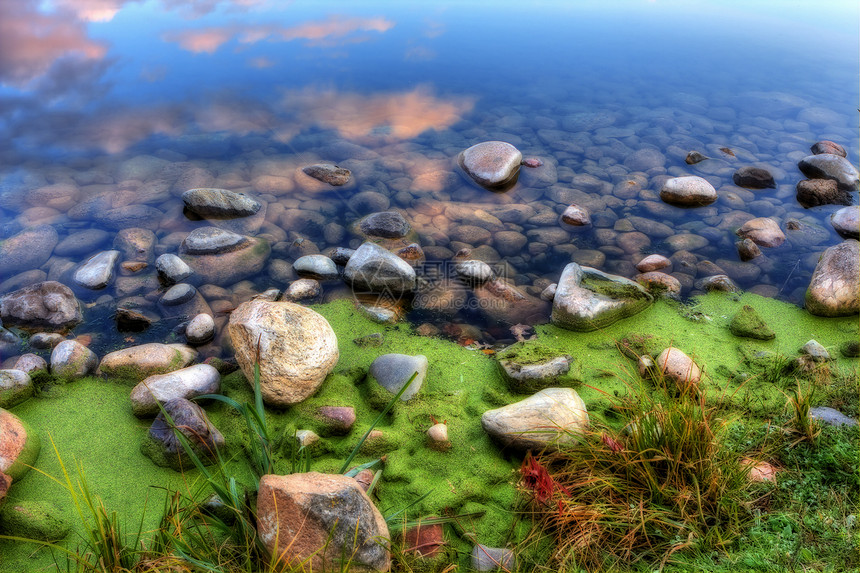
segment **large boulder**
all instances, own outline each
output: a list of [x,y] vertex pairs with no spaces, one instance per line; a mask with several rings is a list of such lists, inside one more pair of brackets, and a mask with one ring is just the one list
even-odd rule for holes
[[400,294],[413,291],[416,287],[416,274],[411,265],[391,252],[376,244],[369,242],[364,242],[350,258],[344,269],[344,278],[356,292],[385,293]]
[[4,473],[14,480],[18,480],[25,475],[34,464],[39,455],[41,445],[38,435],[23,421],[7,410],[0,408],[0,477]]
[[225,219],[247,217],[253,215],[261,209],[261,203],[244,194],[222,189],[212,188],[199,188],[188,190],[181,195],[186,209],[203,218],[220,218]]
[[811,314],[829,317],[857,314],[860,309],[860,241],[849,239],[829,248],[822,255],[815,269],[805,297],[805,307]]
[[148,343],[111,352],[104,356],[99,366],[99,371],[103,376],[138,382],[154,375],[165,374],[185,368],[193,363],[197,356],[197,352],[190,347],[182,344],[172,344]]
[[522,159],[522,153],[509,143],[498,141],[491,141],[477,144],[461,152],[458,157],[458,164],[473,180],[483,187],[495,190],[504,190],[516,184]]
[[266,403],[273,406],[286,406],[300,402],[313,395],[336,364],[339,356],[337,337],[326,319],[311,309],[289,302],[271,302],[263,300],[252,300],[242,304],[231,313],[228,327],[237,360],[248,381],[253,383],[255,362],[259,361],[261,393]]
[[348,561],[350,570],[388,571],[390,567],[390,556],[386,545],[389,535],[385,520],[355,479],[345,476],[310,472],[305,474],[279,475],[266,475],[261,478],[257,501],[258,532],[271,557],[288,566],[306,567],[312,570],[340,570]]
[[652,303],[653,297],[639,284],[626,278],[605,273],[596,269],[581,266],[575,263],[569,263],[563,271],[554,296],[551,318],[552,323],[563,328],[578,331],[590,331],[602,328],[644,310]]
[[546,388],[523,400],[483,413],[481,420],[482,428],[492,437],[504,445],[518,449],[541,449],[575,441],[578,435],[587,428],[589,421],[585,403],[574,389],[566,388]]
[[136,385],[131,392],[132,412],[139,417],[157,415],[159,411],[159,404],[163,404],[174,398],[183,398],[189,400],[205,394],[216,394],[220,392],[220,374],[214,367],[208,364],[197,364],[170,373],[150,376]]
[[851,191],[860,189],[860,173],[847,159],[838,155],[826,153],[804,157],[798,164],[799,169],[810,179],[831,179],[836,181],[839,188]]
[[71,289],[57,281],[46,281],[19,289],[0,298],[0,317],[5,325],[10,326],[14,325],[30,330],[45,330],[55,332],[68,331],[83,320],[80,304]]

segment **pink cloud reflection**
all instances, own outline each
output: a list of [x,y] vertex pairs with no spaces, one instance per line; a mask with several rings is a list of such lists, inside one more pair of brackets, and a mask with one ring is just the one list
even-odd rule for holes
[[183,49],[195,53],[206,53],[211,54],[218,50],[222,45],[230,40],[236,33],[233,29],[227,28],[208,28],[196,30],[187,30],[165,33],[164,38],[165,40],[178,43]]

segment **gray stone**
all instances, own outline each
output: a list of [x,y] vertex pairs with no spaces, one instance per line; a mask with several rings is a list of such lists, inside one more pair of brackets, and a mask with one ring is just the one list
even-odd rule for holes
[[210,188],[189,189],[181,195],[186,208],[201,217],[223,219],[248,217],[258,212],[262,206],[259,202],[244,194],[222,189]]
[[196,346],[205,344],[211,341],[215,335],[215,323],[213,317],[209,314],[202,313],[195,316],[187,325],[185,331],[186,339],[190,345]]
[[80,305],[70,288],[56,281],[46,281],[17,290],[0,298],[0,317],[7,326],[15,325],[26,329],[37,330],[65,331],[75,326],[83,320]]
[[407,401],[416,395],[419,391],[425,378],[429,363],[426,356],[422,355],[411,356],[402,354],[386,354],[376,358],[371,364],[368,375],[374,381],[393,394],[397,393],[409,380],[414,373],[418,373],[416,377],[399,398],[403,401]]
[[373,243],[365,242],[360,246],[349,260],[344,270],[344,278],[352,287],[354,291],[367,291],[373,293],[391,292],[396,294],[414,291],[416,284],[416,275],[412,266],[387,250]]
[[[215,426],[210,422],[203,409],[198,405],[183,398],[173,398],[162,405],[163,409],[154,420],[141,449],[155,464],[164,467],[169,467],[177,471],[189,470],[196,467],[174,432],[174,427],[183,434],[198,458],[205,464],[212,464],[216,459],[216,451],[225,448],[225,439]],[[170,423],[164,413],[171,419]]]
[[694,207],[708,205],[717,200],[717,194],[715,188],[706,180],[697,176],[685,176],[681,177],[677,177],[667,180],[663,185],[660,192],[661,199],[666,203],[673,205],[688,207]]
[[336,279],[339,277],[337,266],[332,259],[320,254],[304,255],[293,262],[293,268],[300,277],[313,279],[322,281]]
[[803,355],[808,356],[813,362],[823,362],[832,360],[832,359],[828,351],[819,343],[813,339],[810,340],[800,348],[799,352]]
[[348,262],[351,257],[355,252],[355,250],[343,247],[337,247],[331,252],[330,257],[338,266],[345,266]]
[[92,215],[96,223],[101,226],[114,230],[120,230],[130,228],[140,228],[152,230],[157,230],[164,216],[163,212],[155,208],[145,205],[137,204],[111,209],[106,211],[96,210]]
[[120,254],[118,250],[110,250],[101,252],[87,260],[75,273],[73,277],[76,283],[89,289],[96,290],[105,288],[113,279],[115,266]]
[[159,280],[164,284],[169,286],[183,281],[189,277],[194,273],[193,269],[189,266],[180,258],[176,255],[171,253],[166,253],[161,255],[156,259],[155,264]]
[[591,224],[591,217],[587,208],[572,204],[567,207],[561,216],[561,221],[567,224],[578,227],[583,226],[587,226]]
[[315,164],[302,168],[302,171],[309,176],[334,186],[342,186],[349,182],[351,175],[350,170],[329,164]]
[[499,141],[491,141],[477,144],[461,152],[458,158],[459,165],[475,182],[484,187],[492,189],[504,189],[513,186],[516,182],[522,160],[522,153],[511,144]]
[[778,223],[772,219],[764,217],[752,219],[746,222],[736,231],[736,235],[742,239],[749,238],[756,244],[763,247],[777,247],[783,244],[785,240],[785,236],[780,228]]
[[809,409],[809,415],[811,419],[818,420],[828,425],[837,426],[843,425],[852,426],[858,425],[858,421],[844,414],[833,408],[827,407],[814,407]]
[[24,371],[16,369],[7,369],[5,370],[0,370],[0,408],[10,408],[26,400],[32,396],[34,392],[33,383],[28,373]]
[[180,252],[192,255],[205,255],[226,253],[240,248],[248,242],[248,238],[233,232],[211,226],[209,227],[200,227],[191,232],[183,241],[180,248]]
[[485,262],[477,260],[458,261],[455,265],[455,270],[460,277],[462,279],[469,284],[476,285],[482,284],[495,278],[495,274],[492,268]]
[[749,238],[744,238],[744,239],[735,243],[738,254],[741,261],[748,261],[756,258],[762,255],[762,252],[754,241]]
[[198,292],[193,286],[186,283],[181,283],[173,286],[164,293],[159,302],[165,306],[176,306],[184,304],[192,300]]
[[846,158],[832,154],[820,154],[804,157],[798,164],[799,169],[810,179],[831,179],[836,181],[839,188],[853,191],[860,188],[860,174],[857,170]]
[[518,449],[535,449],[539,450],[567,443],[573,443],[588,426],[589,420],[585,404],[574,389],[567,388],[546,388],[523,400],[483,413],[481,420],[482,428],[492,437],[504,445]]
[[360,231],[366,235],[387,238],[398,238],[405,237],[411,230],[411,226],[398,211],[386,211],[371,214],[363,218],[358,224]]
[[815,269],[805,296],[805,307],[811,314],[830,317],[857,314],[860,309],[860,241],[848,239],[824,251]]
[[733,181],[735,185],[750,189],[760,189],[775,188],[776,184],[772,174],[765,169],[749,166],[744,166],[736,171],[733,175]]
[[53,375],[60,378],[76,378],[94,374],[99,365],[98,357],[93,351],[74,340],[64,340],[55,346],[51,354],[50,364]]
[[514,553],[510,550],[505,548],[494,548],[479,544],[475,544],[471,553],[471,565],[473,570],[478,571],[512,571],[516,570]]
[[835,230],[844,238],[860,239],[860,206],[851,206],[840,209],[831,216],[831,223]]
[[575,263],[569,263],[563,271],[553,301],[551,320],[553,324],[570,330],[581,331],[590,331],[605,327],[623,318],[631,316],[647,308],[654,298],[639,284],[623,277],[608,274],[593,268],[583,267]]
[[136,385],[131,392],[132,412],[139,417],[158,415],[159,409],[159,403],[163,404],[174,398],[183,398],[189,400],[203,395],[220,393],[220,374],[213,366],[206,364],[198,364],[169,373],[150,376]]

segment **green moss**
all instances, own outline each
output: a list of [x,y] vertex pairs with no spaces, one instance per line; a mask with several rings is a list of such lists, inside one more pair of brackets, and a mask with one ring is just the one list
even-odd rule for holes
[[772,340],[776,335],[767,325],[752,306],[748,305],[744,305],[733,317],[729,326],[730,331],[736,336],[764,340]]
[[69,524],[63,519],[59,517],[57,508],[49,502],[30,501],[22,501],[14,503],[6,503],[0,513],[0,530],[7,535],[16,536],[45,541],[57,541],[67,536],[70,530]]

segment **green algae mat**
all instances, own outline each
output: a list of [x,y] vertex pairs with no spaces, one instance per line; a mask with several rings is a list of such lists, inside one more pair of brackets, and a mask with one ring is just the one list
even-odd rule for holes
[[[361,316],[347,300],[313,307],[326,317],[339,337],[339,364],[315,396],[286,410],[268,410],[271,434],[276,437],[276,472],[288,473],[296,429],[310,429],[326,434],[315,413],[319,406],[354,406],[357,421],[346,436],[325,435],[311,450],[313,471],[335,472],[384,406],[387,397],[364,379],[373,359],[385,353],[424,354],[430,359],[427,376],[419,394],[409,402],[395,404],[353,463],[358,464],[384,456],[383,475],[373,495],[384,516],[398,515],[395,522],[429,516],[464,516],[446,527],[447,561],[468,570],[468,555],[474,542],[492,546],[515,546],[525,532],[514,511],[521,454],[498,447],[481,428],[482,412],[525,398],[507,388],[493,355],[440,339],[417,336],[408,324],[378,325]],[[786,402],[784,393],[767,371],[785,357],[793,357],[808,340],[815,339],[831,352],[834,367],[857,378],[857,360],[841,357],[839,346],[858,339],[858,317],[821,319],[793,306],[751,294],[738,295],[715,293],[684,303],[663,300],[635,316],[598,331],[578,334],[549,325],[536,327],[537,337],[522,344],[521,354],[572,356],[571,372],[556,382],[577,389],[593,417],[612,423],[610,396],[625,393],[637,366],[619,350],[619,345],[652,355],[671,345],[684,351],[703,367],[707,395],[723,402],[729,414],[763,420],[778,413]],[[133,417],[127,384],[90,378],[46,389],[43,393],[11,410],[37,430],[44,446],[35,468],[10,490],[8,502],[35,501],[52,503],[60,517],[72,525],[72,532],[61,545],[74,551],[84,531],[68,492],[49,476],[62,480],[62,462],[75,480],[80,467],[92,493],[102,499],[108,511],[116,511],[128,532],[144,531],[143,538],[158,525],[167,490],[199,495],[201,481],[195,469],[182,474],[156,466],[139,451],[151,421]],[[219,403],[204,404],[211,419],[227,438],[228,469],[244,484],[254,483],[243,457],[243,446],[249,438],[237,412]],[[57,558],[64,570],[64,554],[33,544],[0,540],[0,571],[51,571]],[[752,306],[776,335],[772,341],[736,337],[728,329],[734,316],[745,305]],[[252,392],[240,372],[222,380],[222,392],[240,402],[252,402]],[[437,422],[446,422],[452,446],[447,452],[428,448],[426,430]],[[383,341],[377,346],[359,345],[353,340],[381,332]]]

